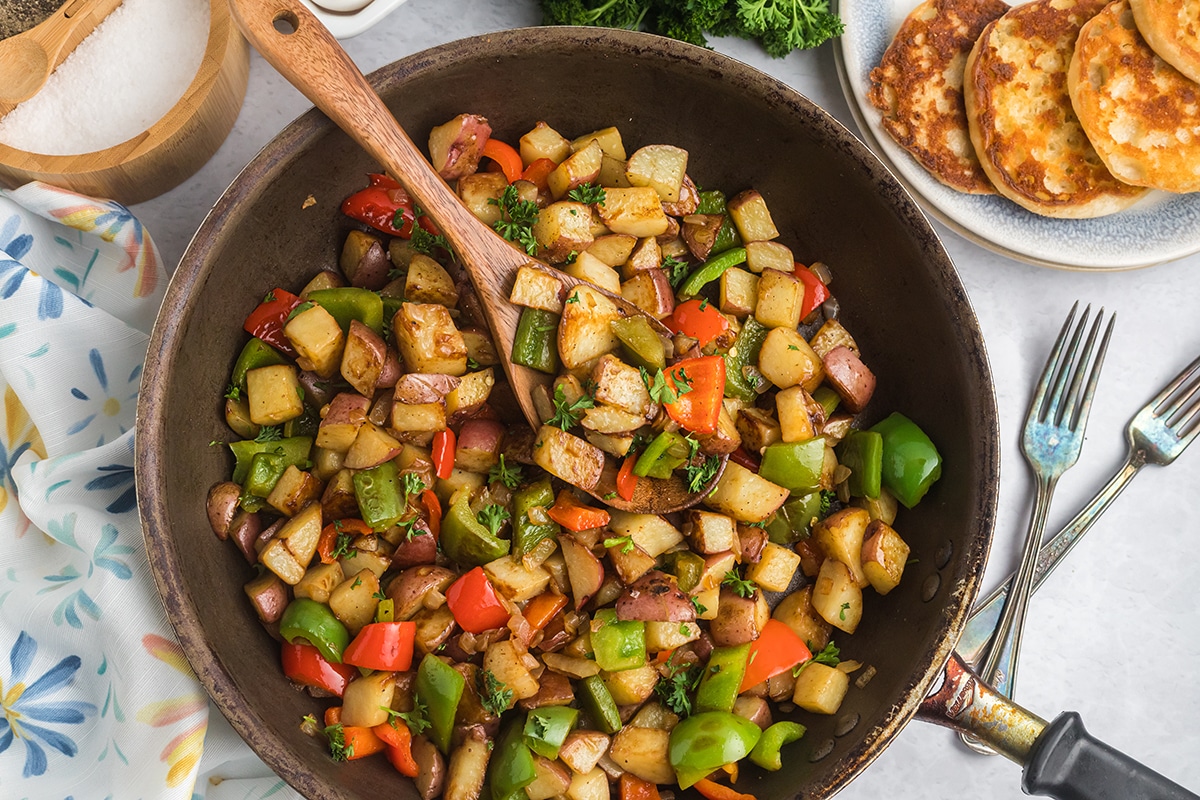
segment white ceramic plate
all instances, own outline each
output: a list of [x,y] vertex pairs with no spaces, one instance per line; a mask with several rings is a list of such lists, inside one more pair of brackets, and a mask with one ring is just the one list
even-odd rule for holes
[[406,0],[372,0],[359,10],[351,12],[335,12],[324,9],[312,0],[302,0],[305,6],[317,16],[336,38],[341,39],[350,38],[363,33],[404,2]]
[[1181,196],[1153,191],[1132,208],[1110,216],[1087,220],[1061,220],[1038,216],[1001,197],[968,195],[949,189],[932,177],[882,129],[880,112],[867,101],[870,69],[877,65],[903,19],[920,0],[835,0],[846,30],[834,50],[841,85],[866,143],[887,163],[930,215],[979,245],[1022,261],[1051,267],[1096,271],[1130,269],[1171,261],[1200,251],[1200,192]]

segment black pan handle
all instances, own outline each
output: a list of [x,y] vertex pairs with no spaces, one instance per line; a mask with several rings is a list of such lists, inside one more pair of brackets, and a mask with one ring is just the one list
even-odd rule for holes
[[1022,787],[1027,794],[1048,796],[1064,800],[1127,800],[1134,797],[1143,800],[1197,800],[1198,796],[1090,735],[1085,728],[1079,715],[1074,712],[1065,712],[1048,725],[1035,742],[1023,772]]
[[1196,795],[1088,734],[1078,714],[1068,711],[1049,723],[1007,699],[975,675],[958,654],[953,653],[916,714],[919,718],[971,735],[1001,754],[1023,766],[1023,788],[1027,794],[1055,797],[1059,800],[1200,800],[1200,795]]

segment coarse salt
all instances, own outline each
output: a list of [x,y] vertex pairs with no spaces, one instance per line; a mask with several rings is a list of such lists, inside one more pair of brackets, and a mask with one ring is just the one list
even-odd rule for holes
[[198,71],[206,48],[209,26],[209,0],[125,0],[76,49],[50,77],[43,89],[0,120],[0,141],[12,148],[49,155],[69,155],[87,153],[115,146],[143,132],[165,115],[182,96]]

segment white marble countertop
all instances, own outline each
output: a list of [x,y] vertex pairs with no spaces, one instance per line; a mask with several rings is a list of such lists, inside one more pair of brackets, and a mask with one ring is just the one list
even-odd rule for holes
[[[1200,656],[1200,608],[1195,599],[1194,538],[1200,534],[1200,451],[1199,447],[1168,468],[1147,467],[1033,600],[1017,688],[1018,701],[1045,718],[1076,709],[1094,735],[1152,766],[1193,791],[1200,791],[1199,682],[1192,677]],[[1031,387],[1063,318],[1075,298],[1117,311],[1118,321],[1096,397],[1081,462],[1061,479],[1050,515],[1051,530],[1065,522],[1119,466],[1125,453],[1123,431],[1131,416],[1172,376],[1200,353],[1200,255],[1136,272],[1090,274],[1033,267],[989,252],[936,225],[958,269],[980,320],[995,377],[1001,419],[1003,471],[998,521],[985,590],[1014,568],[1032,502],[1032,480],[1017,443]],[[214,158],[195,176],[168,194],[132,208],[156,238],[167,263],[176,263],[206,212],[242,167],[309,103],[255,54],[246,101],[233,132]],[[1007,761],[970,754],[945,729],[914,721],[840,796],[847,798],[1020,798],[1020,768]],[[539,23],[541,10],[533,0],[409,0],[371,30],[343,43],[364,73],[429,46],[474,34]],[[717,41],[716,48],[785,80],[854,130],[852,118],[837,81],[831,44],[774,61],[750,42]]]

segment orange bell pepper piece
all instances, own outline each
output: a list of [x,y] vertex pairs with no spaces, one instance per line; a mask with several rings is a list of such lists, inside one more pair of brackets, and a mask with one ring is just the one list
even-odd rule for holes
[[573,492],[565,489],[559,492],[555,502],[547,511],[548,515],[556,522],[573,532],[577,532],[607,526],[611,518],[608,511],[582,504],[575,496]]
[[411,747],[412,735],[410,729],[401,720],[395,719],[391,722],[375,725],[372,730],[386,745],[388,759],[399,772],[408,777],[416,777],[418,770],[418,766],[412,754]]
[[753,795],[739,792],[732,788],[715,782],[706,778],[697,781],[693,786],[700,794],[709,800],[757,800]]
[[623,499],[627,501],[632,501],[638,480],[638,476],[634,474],[633,470],[637,460],[637,454],[632,454],[627,456],[618,473],[616,481],[618,495]]
[[724,358],[719,355],[684,359],[665,371],[667,385],[679,388],[687,385],[691,391],[679,394],[674,402],[664,404],[667,414],[688,431],[701,434],[714,433],[717,428],[726,382]]
[[483,157],[491,159],[500,169],[510,184],[522,178],[524,168],[520,155],[513,147],[502,141],[490,137],[484,144],[481,153]]
[[644,780],[626,772],[621,774],[619,785],[619,792],[620,800],[660,800],[660,794],[656,784]]
[[523,610],[522,614],[531,627],[536,630],[544,629],[551,619],[561,611],[567,605],[567,596],[553,591],[547,591],[531,599]]

